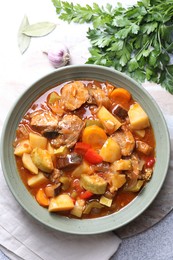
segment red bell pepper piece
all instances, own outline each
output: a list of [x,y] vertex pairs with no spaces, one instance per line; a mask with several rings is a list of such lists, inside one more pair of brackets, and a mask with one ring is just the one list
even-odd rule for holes
[[81,192],[80,197],[82,199],[87,199],[93,196],[93,193],[89,191],[83,191],[85,192]]
[[93,164],[97,164],[102,162],[103,160],[103,159],[96,151],[91,148],[90,149],[89,148],[85,154],[84,159],[90,163]]
[[77,142],[74,149],[75,152],[83,156],[84,156],[88,149],[92,148],[91,147],[89,144],[82,142]]

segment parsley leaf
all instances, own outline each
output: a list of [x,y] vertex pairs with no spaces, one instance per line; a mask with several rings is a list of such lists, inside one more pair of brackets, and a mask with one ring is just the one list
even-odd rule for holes
[[93,46],[97,46],[101,48],[102,48],[109,45],[112,40],[112,35],[109,34],[106,30],[104,31],[93,29],[94,30],[89,29],[88,33],[88,37],[90,40]]
[[70,22],[83,23],[90,23],[91,27],[88,29],[87,36],[91,43],[91,47],[89,51],[91,55],[86,63],[99,65],[116,68],[115,69],[126,73],[138,81],[142,82],[146,80],[155,82],[159,84],[172,94],[173,94],[173,65],[171,62],[171,58],[173,51],[173,0],[139,0],[136,5],[126,8],[124,8],[119,2],[115,8],[109,4],[100,7],[96,2],[91,7],[87,4],[83,6],[65,1],[57,0],[52,0],[59,18],[70,23]]

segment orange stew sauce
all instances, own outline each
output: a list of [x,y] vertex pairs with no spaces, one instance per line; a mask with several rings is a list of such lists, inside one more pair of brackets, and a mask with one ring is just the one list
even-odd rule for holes
[[59,214],[71,218],[95,218],[111,214],[118,211],[133,200],[152,177],[155,161],[155,141],[154,134],[149,117],[141,106],[133,98],[130,92],[124,89],[114,86],[107,82],[101,82],[90,80],[77,81],[67,82],[54,87],[42,95],[34,102],[21,120],[16,133],[16,138],[14,141],[14,152],[19,173],[24,184],[29,191],[41,206],[46,207],[51,214]]

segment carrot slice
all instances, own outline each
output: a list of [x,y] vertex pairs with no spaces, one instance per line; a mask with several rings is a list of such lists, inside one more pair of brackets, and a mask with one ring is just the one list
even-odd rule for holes
[[112,101],[117,101],[117,98],[119,102],[120,98],[122,100],[130,101],[131,97],[131,96],[130,92],[123,88],[117,88],[113,90],[110,95],[110,99],[114,100]]
[[48,207],[49,205],[49,200],[44,191],[41,187],[37,192],[36,195],[36,199],[39,204],[44,207]]
[[93,149],[100,149],[103,145],[107,139],[107,136],[104,130],[101,128],[95,125],[91,125],[91,126],[86,127],[83,132],[82,135],[82,142],[86,143],[91,145]]

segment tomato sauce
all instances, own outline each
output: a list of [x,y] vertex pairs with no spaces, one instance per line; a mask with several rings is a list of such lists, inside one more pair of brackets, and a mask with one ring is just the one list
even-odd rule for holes
[[[73,89],[72,98],[79,99],[82,104],[78,107],[71,110],[65,108],[67,100],[63,100],[62,90],[69,84],[73,84],[73,82],[66,82],[52,88],[35,100],[21,120],[16,133],[16,138],[14,142],[14,151],[17,167],[22,181],[28,190],[35,198],[39,190],[43,189],[50,202],[48,210],[71,218],[93,218],[105,216],[111,214],[120,210],[127,205],[137,196],[140,191],[147,183],[152,176],[155,160],[155,138],[151,123],[149,126],[144,128],[144,135],[141,137],[137,131],[131,127],[131,123],[129,120],[128,112],[132,105],[136,103],[132,96],[128,99],[124,98],[120,95],[115,100],[109,97],[116,87],[109,83],[90,80],[81,80],[80,82],[89,93],[86,101],[81,101],[83,93],[78,93],[78,89]],[[77,154],[76,160],[80,160],[80,164],[73,164],[65,165],[68,156],[71,156],[75,151],[75,144],[83,141],[83,134],[84,130],[91,121],[99,127],[100,131],[105,131],[107,138],[111,138],[111,144],[117,142],[121,153],[122,153],[121,143],[125,141],[118,143],[118,139],[113,139],[115,133],[126,134],[127,142],[131,134],[134,141],[134,146],[130,152],[126,155],[121,154],[120,158],[113,161],[108,156],[108,160],[103,158],[100,164],[96,164],[86,160],[84,154]],[[44,171],[44,165],[39,166],[38,159],[39,154],[37,154],[37,158],[33,160],[33,150],[38,148],[32,147],[22,153],[16,152],[16,148],[20,148],[22,141],[28,141],[31,145],[31,133],[46,139],[46,147],[40,151],[46,151],[46,155],[51,161],[53,168]],[[121,126],[115,132],[103,125],[97,113],[103,104],[107,111],[117,119]],[[35,176],[28,166],[25,166],[23,156],[24,152],[28,154],[41,175],[43,181],[37,181],[31,184],[27,182]],[[73,201],[73,205],[66,208],[58,209],[52,209],[50,205],[53,198],[56,202],[57,197],[64,194]],[[34,125],[33,121],[40,114],[45,113],[45,118],[48,115],[57,120],[57,127],[52,128],[53,121],[46,126],[35,120],[39,124]],[[129,171],[126,167],[120,170],[112,170],[115,164],[119,159],[129,163]],[[78,120],[82,126],[78,134],[77,123],[73,126],[73,120],[69,121],[70,128],[65,120],[65,115]],[[118,114],[114,114],[114,110],[117,105],[128,115],[121,118]],[[98,178],[97,182],[103,182],[100,186],[90,183],[90,177],[94,175]],[[138,150],[136,143],[137,141],[142,142],[142,146],[146,146],[149,150],[146,154],[143,148]],[[66,140],[75,139],[74,135],[75,131],[78,135],[75,143],[69,146]],[[58,113],[52,112],[52,105],[52,101],[54,106],[59,106]],[[88,198],[81,199],[80,196],[88,190]],[[80,174],[89,176],[89,181],[85,179],[83,181]],[[107,206],[101,199],[103,197],[107,202],[111,201],[111,205]],[[85,213],[86,209],[94,202],[89,213]],[[98,155],[102,154],[99,149],[94,149]],[[51,187],[54,195],[50,195],[50,190],[46,187]],[[55,96],[50,100],[51,93],[55,92]],[[140,169],[135,168],[136,163],[140,165]],[[57,139],[61,136],[66,138],[61,140]],[[91,148],[93,149],[92,137],[91,140]],[[40,164],[44,164],[44,157]],[[77,214],[73,209],[77,207]],[[54,133],[55,138],[49,135]],[[58,164],[63,162],[64,166]],[[104,192],[100,191],[102,186]],[[81,170],[76,170],[81,166]],[[135,186],[137,183],[142,185]],[[60,152],[59,149],[65,149]],[[117,174],[117,180],[114,178]],[[96,190],[99,190],[98,195]]]

